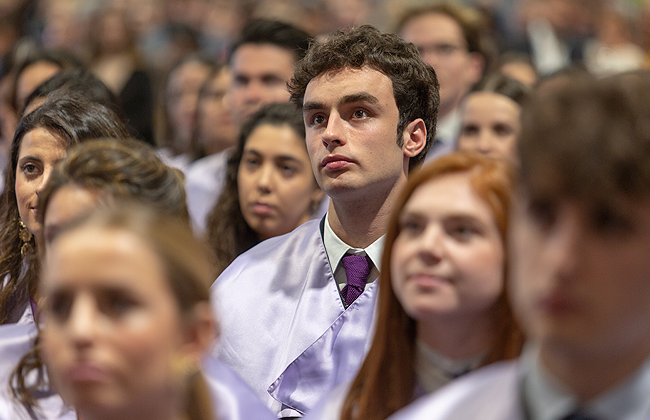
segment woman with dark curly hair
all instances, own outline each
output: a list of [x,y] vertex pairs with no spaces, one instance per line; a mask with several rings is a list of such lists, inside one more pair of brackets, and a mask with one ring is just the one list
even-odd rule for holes
[[34,237],[40,233],[41,225],[38,221],[38,199],[53,169],[55,162],[63,158],[73,145],[93,138],[126,138],[128,134],[121,120],[114,112],[103,106],[89,101],[80,96],[62,93],[51,96],[40,108],[22,118],[16,130],[10,152],[10,160],[5,172],[5,186],[0,201],[2,214],[0,236],[0,288],[0,325],[21,322],[30,322],[33,318],[33,300],[38,269],[37,249]]
[[292,104],[269,104],[251,116],[242,127],[238,143],[228,161],[225,186],[220,198],[208,218],[208,236],[215,255],[218,272],[222,271],[239,255],[263,240],[290,232],[301,224],[309,220],[318,209],[324,194],[314,179],[304,139],[305,131],[302,116]]
[[[206,251],[192,238],[185,198],[182,175],[179,170],[164,165],[152,148],[139,141],[102,139],[85,142],[71,149],[66,158],[57,164],[39,200],[39,222],[43,227],[41,254],[49,261],[49,254],[56,251],[59,236],[65,236],[92,213],[120,214],[119,227],[140,235],[152,244],[166,265],[172,288],[180,301],[183,318],[196,316],[192,305],[205,306],[207,287],[215,276]],[[95,386],[93,396],[83,391],[84,387],[66,377],[65,368],[71,361],[65,355],[75,351],[73,335],[63,333],[67,325],[61,317],[56,295],[51,295],[47,286],[42,291],[40,283],[38,293],[44,305],[44,341],[43,345],[34,325],[14,325],[24,333],[12,345],[0,348],[11,359],[0,361],[0,372],[9,362],[15,368],[9,383],[15,400],[19,402],[9,413],[14,416],[26,412],[52,413],[65,411],[57,392],[84,418],[90,418],[93,411],[105,412],[134,409],[133,403],[139,401],[138,392],[168,390],[188,398],[186,419],[233,419],[248,418],[271,419],[272,415],[242,381],[218,361],[204,358],[200,374],[197,351],[191,357],[191,364],[176,363],[180,369],[169,372],[174,380],[169,384],[145,385],[140,381],[156,362],[148,366],[135,356],[149,352],[158,354],[178,340],[171,340],[168,334],[171,330],[154,328],[144,329],[129,321],[138,320],[152,306],[142,305],[143,311],[122,311],[120,316],[107,317],[123,327],[129,323],[132,327],[101,330],[102,338],[92,345],[125,360],[137,361],[137,367],[120,373],[122,380]],[[84,275],[85,279],[118,279],[121,275],[138,277],[138,287],[121,286],[131,299],[138,294],[138,302],[160,296],[159,291],[146,285],[146,274],[121,269],[129,266],[128,261],[112,262],[102,267],[102,259],[91,261],[93,257],[74,254],[75,266],[80,267],[86,262],[91,271]],[[131,344],[135,337],[141,338],[146,330],[153,341],[149,348],[141,340],[137,346],[119,346],[127,340]],[[108,405],[102,396],[124,393],[129,397]],[[214,332],[211,324],[204,334],[203,346],[210,345]],[[202,290],[199,301],[187,301],[190,292],[197,287]],[[101,248],[105,240],[104,235],[95,235],[92,242]],[[42,356],[49,361],[46,375]],[[122,267],[111,274],[110,267]],[[0,394],[0,418],[3,400]],[[30,338],[36,334],[34,347]],[[64,414],[74,417],[73,410]],[[105,310],[108,301],[102,300]],[[209,308],[204,315],[210,318]],[[151,319],[160,322],[158,315]]]

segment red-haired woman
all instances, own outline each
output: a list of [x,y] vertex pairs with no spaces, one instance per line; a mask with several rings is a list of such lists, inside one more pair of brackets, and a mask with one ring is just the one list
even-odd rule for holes
[[471,152],[457,152],[436,160],[411,177],[390,220],[382,261],[378,307],[377,328],[373,344],[355,380],[333,392],[308,415],[308,419],[383,420],[421,395],[434,391],[456,377],[481,366],[519,356],[523,339],[513,320],[507,300],[505,282],[505,243],[509,205],[513,182],[513,172],[508,163],[491,159]]

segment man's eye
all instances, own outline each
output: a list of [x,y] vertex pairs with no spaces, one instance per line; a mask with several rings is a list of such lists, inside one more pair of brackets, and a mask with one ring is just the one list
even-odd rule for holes
[[321,115],[316,115],[312,117],[311,121],[311,125],[321,125],[325,123],[325,117]]
[[353,114],[354,118],[360,119],[368,116],[368,114],[366,111],[362,110],[356,110]]
[[557,216],[557,206],[552,201],[540,199],[542,200],[531,200],[528,206],[528,213],[532,220],[538,225],[543,228],[550,228],[555,223]]

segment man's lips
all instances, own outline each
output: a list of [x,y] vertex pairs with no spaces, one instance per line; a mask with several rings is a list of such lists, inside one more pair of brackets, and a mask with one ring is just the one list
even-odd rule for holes
[[342,155],[332,155],[324,158],[321,162],[321,167],[322,167],[328,170],[334,171],[344,169],[354,162],[353,159],[347,157]]

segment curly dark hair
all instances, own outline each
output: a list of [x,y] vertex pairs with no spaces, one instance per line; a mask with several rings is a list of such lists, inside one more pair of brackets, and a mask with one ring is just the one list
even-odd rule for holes
[[288,84],[292,102],[301,108],[307,86],[311,80],[325,73],[340,71],[347,68],[358,69],[366,67],[379,71],[391,79],[395,99],[399,113],[399,121],[397,129],[398,146],[402,147],[402,133],[407,124],[419,118],[423,119],[427,131],[426,144],[423,150],[409,162],[409,169],[416,167],[422,162],[431,146],[434,136],[440,102],[439,85],[436,74],[432,67],[421,60],[418,51],[413,44],[406,43],[398,35],[383,33],[370,25],[363,25],[346,32],[338,31],[328,36],[325,41],[312,43],[304,59],[297,63],[293,77]]
[[255,19],[249,23],[243,28],[240,36],[231,49],[228,62],[230,62],[237,49],[243,45],[248,44],[270,44],[291,51],[294,55],[295,62],[303,58],[308,48],[312,38],[308,33],[297,27],[291,24],[274,20],[264,19]]

